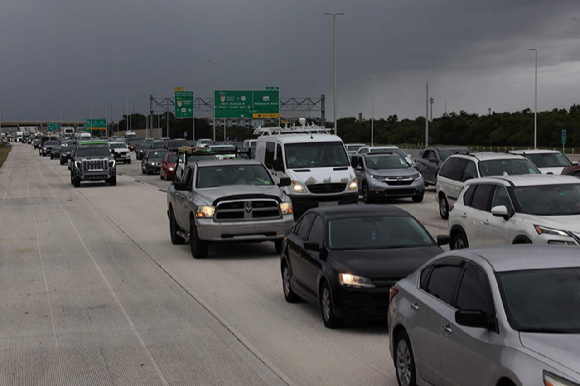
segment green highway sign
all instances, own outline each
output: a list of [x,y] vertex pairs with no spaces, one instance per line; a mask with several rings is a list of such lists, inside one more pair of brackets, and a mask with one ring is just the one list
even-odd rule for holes
[[566,144],[567,136],[567,132],[566,130],[562,130],[562,145],[564,146]]
[[277,87],[269,86],[271,87],[266,87],[266,90],[273,90],[278,91],[279,89],[279,87],[275,86]]
[[192,91],[175,91],[175,118],[194,118],[194,99]]
[[248,90],[240,91],[215,91],[214,96],[215,118],[279,118],[279,90],[271,90],[262,90],[252,91]]
[[107,123],[106,119],[86,119],[85,129],[92,130],[106,130],[107,128]]
[[48,123],[48,131],[51,132],[60,131],[61,129],[61,124],[59,123]]

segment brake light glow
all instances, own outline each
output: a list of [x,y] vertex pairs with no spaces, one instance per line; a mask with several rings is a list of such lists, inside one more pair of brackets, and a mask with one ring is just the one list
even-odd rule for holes
[[389,305],[392,301],[396,296],[399,292],[399,288],[395,285],[396,286],[392,286],[389,291]]

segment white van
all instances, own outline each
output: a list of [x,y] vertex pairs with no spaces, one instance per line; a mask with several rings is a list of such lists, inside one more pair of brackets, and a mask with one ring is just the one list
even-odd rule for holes
[[90,140],[91,138],[91,133],[86,132],[82,132],[81,134],[80,132],[80,139],[83,140]]
[[257,140],[255,159],[263,163],[278,183],[282,177],[289,177],[292,181],[291,186],[282,188],[292,200],[295,218],[299,217],[307,210],[321,205],[352,204],[358,203],[358,187],[356,175],[349,163],[347,154],[342,141],[338,136],[323,133],[324,129],[314,132],[306,133],[302,130],[273,129],[258,129],[262,135]]

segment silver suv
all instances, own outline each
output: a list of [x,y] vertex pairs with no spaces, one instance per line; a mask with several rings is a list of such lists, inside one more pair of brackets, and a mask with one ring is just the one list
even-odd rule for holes
[[356,154],[351,157],[351,164],[357,177],[358,186],[365,203],[372,203],[375,199],[382,198],[400,198],[411,197],[414,202],[420,202],[423,200],[425,189],[424,181],[421,175],[414,167],[410,167],[406,160],[402,157],[396,154],[376,154]]
[[475,153],[456,154],[449,157],[441,167],[437,175],[436,186],[436,198],[439,204],[439,211],[441,218],[447,219],[449,215],[449,207],[456,201],[464,187],[464,183],[469,180],[482,177],[509,175],[541,174],[537,167],[531,162],[522,156],[505,153],[479,152]]

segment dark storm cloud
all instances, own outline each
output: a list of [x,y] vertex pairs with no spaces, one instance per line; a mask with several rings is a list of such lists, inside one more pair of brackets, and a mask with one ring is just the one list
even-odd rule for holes
[[424,84],[428,80],[436,102],[435,115],[441,114],[445,100],[450,111],[462,109],[482,113],[490,107],[497,111],[522,109],[530,106],[533,89],[533,54],[527,50],[533,47],[539,51],[540,108],[567,107],[577,101],[574,83],[580,80],[576,64],[580,57],[580,11],[577,0],[523,0],[499,1],[436,0],[356,1],[339,0],[311,1],[219,0],[215,1],[135,0],[115,1],[3,0],[0,4],[0,100],[4,100],[5,119],[61,119],[63,115],[87,117],[92,106],[94,116],[103,116],[106,103],[113,102],[115,117],[120,116],[128,93],[140,112],[147,111],[149,94],[155,94],[159,82],[162,96],[170,96],[175,85],[194,90],[196,96],[210,96],[212,87],[210,59],[217,59],[217,88],[235,89],[262,88],[271,85],[279,85],[283,96],[327,96],[327,106],[332,107],[332,20],[323,12],[338,11],[347,13],[338,19],[339,116],[370,113],[370,77],[375,78],[375,112],[378,117],[393,114],[413,118],[424,113]]

